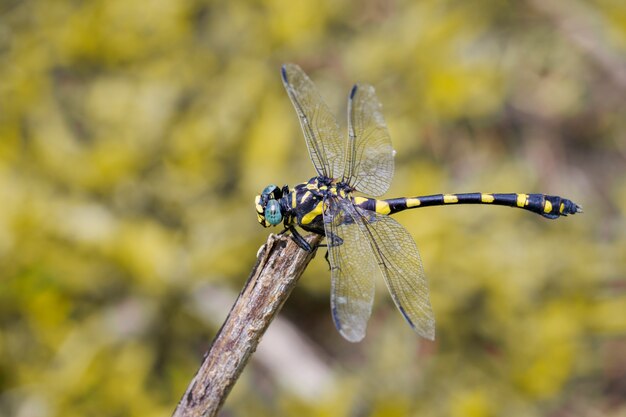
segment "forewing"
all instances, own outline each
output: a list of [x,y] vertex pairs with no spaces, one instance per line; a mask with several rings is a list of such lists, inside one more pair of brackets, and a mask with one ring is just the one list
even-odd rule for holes
[[336,120],[322,99],[317,89],[313,83],[300,67],[294,64],[285,64],[282,68],[282,75],[283,83],[297,113],[304,134],[310,157],[318,174],[331,178],[336,178],[344,173],[344,154],[345,142],[340,138],[338,125]]
[[374,88],[370,85],[356,84],[351,91],[348,103],[348,129],[349,137],[346,152],[346,162],[343,180],[360,192],[374,196],[380,196],[388,190],[393,176],[394,168],[393,150],[390,136],[382,112],[382,107],[376,96]]
[[340,199],[335,197],[327,197],[324,215],[325,230],[331,269],[331,308],[333,320],[337,329],[344,338],[352,342],[357,342],[363,339],[371,312],[374,295],[374,280],[378,273],[376,261],[367,238],[363,233],[363,221],[349,200]]
[[414,241],[406,229],[389,216],[385,216],[374,213],[367,213],[371,215],[365,226],[370,237],[369,241],[374,245],[373,250],[388,288],[396,305],[405,318],[418,334],[430,340],[434,340],[435,334],[435,321],[429,298],[429,291],[420,256]]

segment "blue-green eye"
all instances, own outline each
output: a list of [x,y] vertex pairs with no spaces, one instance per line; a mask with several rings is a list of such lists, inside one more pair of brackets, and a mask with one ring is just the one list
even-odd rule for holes
[[270,200],[267,204],[265,211],[265,218],[270,224],[274,226],[279,224],[282,220],[282,216],[279,202],[276,200]]
[[262,195],[269,196],[277,190],[278,188],[277,186],[272,184],[273,185],[269,185],[262,191]]

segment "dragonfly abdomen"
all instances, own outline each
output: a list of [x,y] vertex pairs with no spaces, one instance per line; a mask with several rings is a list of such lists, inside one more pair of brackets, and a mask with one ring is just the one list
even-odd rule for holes
[[502,194],[492,193],[465,193],[463,194],[440,194],[416,197],[381,200],[359,197],[355,197],[354,201],[356,205],[367,210],[374,211],[380,214],[393,214],[408,209],[433,206],[463,204],[485,204],[505,206],[524,209],[541,215],[547,218],[554,219],[559,217],[577,213],[582,211],[581,207],[570,200],[557,196],[539,194],[506,193]]

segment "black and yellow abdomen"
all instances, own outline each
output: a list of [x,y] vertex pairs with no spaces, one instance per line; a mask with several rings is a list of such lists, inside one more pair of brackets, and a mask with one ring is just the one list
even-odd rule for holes
[[582,208],[570,200],[557,196],[537,194],[508,193],[504,194],[492,193],[466,193],[462,194],[440,194],[425,196],[382,200],[360,197],[354,197],[354,203],[361,208],[385,215],[392,214],[408,209],[423,207],[460,204],[483,204],[498,205],[519,208],[530,211],[551,219],[582,212]]

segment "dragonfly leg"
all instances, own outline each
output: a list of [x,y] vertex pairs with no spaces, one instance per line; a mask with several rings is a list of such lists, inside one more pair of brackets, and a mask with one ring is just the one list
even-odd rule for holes
[[[328,264],[330,270],[332,269],[329,258],[329,251],[327,250],[325,254],[325,259]],[[324,247],[328,248],[329,245],[325,243],[326,244],[318,244],[317,247]]]
[[[325,254],[325,259],[329,267],[329,271],[333,270],[332,269],[332,266],[329,259],[329,251],[327,250]],[[327,246],[326,244],[325,246]]]
[[[326,239],[327,243],[323,244],[319,244],[318,247],[327,247],[327,248],[335,246],[339,246],[343,244],[343,239],[342,239],[334,234],[330,234],[330,239],[328,235],[327,234]],[[330,262],[329,255],[329,251],[328,249],[325,255],[325,259],[329,266],[329,270],[332,270],[332,266]]]
[[343,244],[343,239],[336,235],[331,233],[330,236],[327,233],[326,238],[327,244],[323,245],[326,246],[339,246]]
[[289,226],[282,232],[289,230],[293,239],[298,246],[302,249],[310,253],[313,249],[309,243],[301,236],[293,226]]

